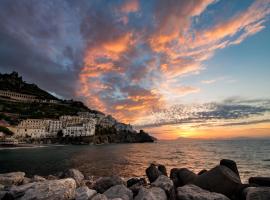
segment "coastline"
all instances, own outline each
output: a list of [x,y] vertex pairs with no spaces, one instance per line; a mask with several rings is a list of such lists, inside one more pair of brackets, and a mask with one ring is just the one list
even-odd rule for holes
[[212,200],[216,199],[223,200],[240,200],[245,199],[249,200],[259,198],[263,195],[264,199],[269,199],[270,195],[270,177],[250,177],[247,184],[242,183],[236,163],[232,160],[222,159],[216,167],[207,170],[205,169],[196,174],[187,168],[172,168],[169,175],[165,166],[161,164],[152,164],[144,170],[147,178],[143,177],[123,178],[118,176],[104,177],[85,176],[78,169],[71,169],[44,177],[37,175],[29,177],[23,172],[13,172],[0,174],[0,199],[60,199],[64,200],[71,199],[75,199],[107,200],[111,199],[132,200],[148,199],[171,200],[195,200],[199,199]]

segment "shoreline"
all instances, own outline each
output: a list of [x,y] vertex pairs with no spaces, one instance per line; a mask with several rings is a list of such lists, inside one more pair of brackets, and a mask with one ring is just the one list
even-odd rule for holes
[[145,171],[145,177],[122,178],[118,176],[103,177],[91,176],[86,176],[76,169],[70,169],[56,174],[43,177],[38,175],[27,177],[24,172],[13,172],[0,174],[0,199],[19,199],[23,200],[30,199],[59,199],[66,200],[70,199],[87,200],[108,200],[117,198],[119,200],[156,200],[198,200],[202,199],[207,200],[250,200],[263,197],[263,199],[270,199],[270,177],[250,177],[247,184],[242,183],[236,163],[232,160],[222,159],[216,167],[206,170],[202,170],[197,174],[186,168],[173,168],[168,175],[165,165],[159,164],[151,164]]

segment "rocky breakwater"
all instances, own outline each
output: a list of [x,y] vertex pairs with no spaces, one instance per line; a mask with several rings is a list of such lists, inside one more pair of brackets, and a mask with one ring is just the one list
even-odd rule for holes
[[119,176],[106,177],[102,177],[95,179],[91,177],[86,177],[79,171],[75,169],[70,169],[61,173],[57,176],[50,175],[46,177],[42,177],[36,175],[30,178],[25,176],[25,173],[19,172],[0,174],[0,199],[7,200],[15,199],[24,200],[43,200],[47,199],[58,200],[66,200],[70,199],[81,200],[170,200],[261,200],[270,200],[270,177],[251,177],[248,184],[242,184],[235,161],[223,159],[216,167],[208,170],[203,170],[197,174],[186,168],[173,168],[170,172],[169,177],[165,165],[151,164],[146,170],[146,175],[149,182],[144,178],[133,178],[125,180]]

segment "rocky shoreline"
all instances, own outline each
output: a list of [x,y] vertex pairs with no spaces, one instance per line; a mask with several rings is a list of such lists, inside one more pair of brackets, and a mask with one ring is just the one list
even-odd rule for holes
[[24,172],[15,172],[0,174],[0,199],[7,200],[17,199],[24,200],[43,200],[47,199],[56,200],[66,200],[70,199],[81,200],[168,200],[257,200],[270,200],[270,177],[250,177],[248,184],[242,184],[236,163],[231,160],[223,159],[217,166],[209,170],[203,170],[196,174],[186,168],[173,168],[168,175],[165,165],[151,164],[146,170],[146,174],[147,178],[135,178],[125,179],[117,176],[93,178],[84,176],[81,172],[76,169],[70,169],[55,175],[51,175],[44,177],[36,175],[32,177],[27,177]]

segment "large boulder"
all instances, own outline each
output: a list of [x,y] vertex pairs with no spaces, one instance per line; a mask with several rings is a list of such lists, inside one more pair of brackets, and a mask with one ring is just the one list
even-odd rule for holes
[[33,183],[30,183],[22,185],[17,186],[15,185],[11,186],[8,190],[9,197],[10,196],[14,198],[17,198],[23,196],[27,190],[33,187],[35,183],[31,182]]
[[146,185],[147,183],[145,179],[146,178],[132,178],[128,180],[127,183],[127,187],[133,192],[133,196],[136,196],[141,188],[142,187]]
[[150,183],[154,182],[161,174],[162,176],[162,172],[160,171],[159,170],[155,164],[151,164],[146,170],[146,174],[148,178]]
[[261,186],[265,186],[270,187],[270,177],[252,177],[250,178],[249,179],[249,183],[251,184],[255,184]]
[[166,194],[164,190],[158,187],[151,187],[150,189],[142,188],[140,190],[138,194],[135,198],[134,200],[167,200],[167,198]]
[[84,176],[79,170],[75,169],[67,169],[69,170],[65,171],[62,177],[63,178],[73,178],[76,182],[77,187],[82,185],[83,179],[84,181]]
[[250,187],[245,189],[245,199],[248,200],[269,200],[270,198],[270,187]]
[[184,185],[186,186],[178,187],[177,190],[177,199],[182,200],[229,200],[229,198],[224,195],[218,193],[210,192],[206,190],[204,190],[197,186],[193,185]]
[[98,194],[94,196],[91,200],[108,200],[108,198],[103,194]]
[[193,172],[186,168],[173,168],[170,173],[170,177],[173,182],[175,187],[178,187],[183,186],[187,184],[192,183],[197,177],[197,175]]
[[24,179],[25,173],[23,172],[12,172],[10,173],[0,174],[0,184],[7,186],[16,185],[18,185],[22,183]]
[[94,183],[93,188],[99,193],[103,193],[108,189],[113,186],[117,185],[121,185],[121,184],[125,185],[125,183],[120,177],[116,176],[111,176],[113,177],[104,177],[100,178]]
[[234,173],[238,175],[238,177],[240,177],[237,166],[236,162],[232,160],[227,159],[223,159],[220,161],[220,165],[226,166],[227,167],[233,171]]
[[173,186],[174,188],[173,181],[171,179],[164,175],[160,175],[152,184],[151,182],[151,186],[158,187],[162,188],[167,194],[170,194],[171,190],[172,192]]
[[145,179],[146,178],[132,178],[128,180],[127,181],[127,187],[130,187],[137,184],[141,185],[145,185],[147,183]]
[[75,198],[75,194],[76,184],[75,180],[71,178],[67,178],[67,179],[54,180],[50,180],[41,182],[37,182],[33,183],[31,187],[25,191],[25,194],[19,199],[22,200],[34,200],[32,199],[45,200],[49,199],[52,200],[64,200],[73,199]]
[[107,198],[112,199],[116,198],[120,198],[124,200],[131,200],[133,199],[133,195],[132,191],[127,188],[126,186],[122,185],[116,185],[110,188],[106,191],[104,193],[105,196],[107,196]]
[[229,197],[238,192],[238,191],[242,184],[240,179],[237,174],[235,174],[232,170],[225,166],[221,165],[219,165],[208,171],[198,176],[197,177],[192,183],[206,190],[208,190],[214,192],[223,194]]
[[158,167],[158,169],[161,173],[162,174],[166,176],[168,176],[166,168],[164,165],[159,164]]
[[84,187],[80,187],[76,189],[75,194],[75,200],[88,200],[92,198],[93,196],[97,194],[98,193],[94,190],[89,189],[87,186],[82,186]]

